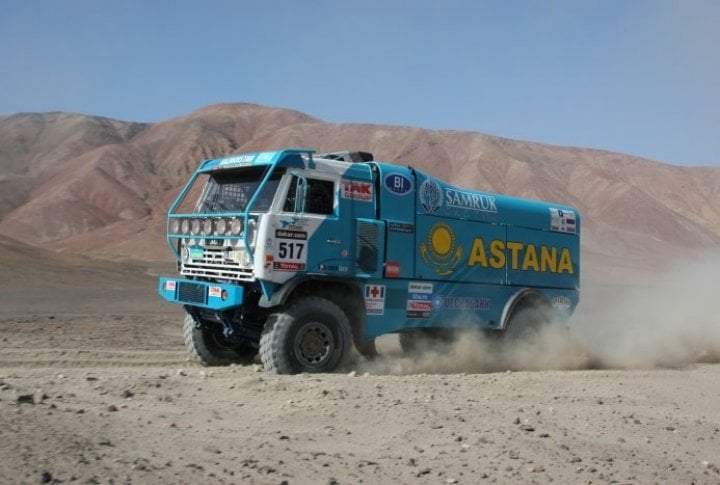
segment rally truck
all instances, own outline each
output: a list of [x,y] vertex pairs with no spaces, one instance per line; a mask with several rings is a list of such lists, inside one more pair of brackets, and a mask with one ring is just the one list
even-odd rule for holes
[[415,168],[376,161],[368,152],[340,152],[319,154],[309,149],[289,149],[236,155],[203,161],[169,209],[166,240],[177,261],[179,277],[161,277],[158,291],[163,298],[185,307],[184,338],[190,354],[205,366],[252,362],[258,355],[268,373],[330,372],[344,365],[355,351],[369,357],[375,356],[375,337],[399,332],[402,350],[413,351],[421,339],[444,335],[459,328],[474,328],[495,336],[523,333],[549,321],[566,321],[578,303],[580,263],[580,215],[573,207],[457,187]]

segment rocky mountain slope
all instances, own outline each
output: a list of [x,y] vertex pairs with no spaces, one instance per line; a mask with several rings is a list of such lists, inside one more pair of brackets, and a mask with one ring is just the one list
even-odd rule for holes
[[152,125],[67,113],[19,114],[0,118],[0,234],[52,249],[112,259],[158,261],[170,258],[163,238],[165,212],[184,181],[201,160],[244,151],[308,146],[321,151],[360,149],[373,152],[377,159],[414,166],[461,186],[571,204],[579,208],[584,218],[584,263],[602,279],[642,275],[677,257],[701,257],[704,250],[720,248],[720,168],[677,167],[607,151],[546,145],[459,131],[437,131],[395,126],[326,123],[298,112],[245,104],[225,104],[206,107],[187,115]]

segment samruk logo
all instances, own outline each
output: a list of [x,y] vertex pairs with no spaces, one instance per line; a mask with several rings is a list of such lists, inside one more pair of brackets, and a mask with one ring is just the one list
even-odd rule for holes
[[462,259],[463,253],[462,247],[458,245],[453,230],[449,224],[442,222],[438,222],[433,224],[428,232],[427,241],[420,243],[420,253],[426,264],[433,266],[435,270],[439,275],[446,276],[452,274],[455,269]]
[[421,185],[419,189],[419,197],[421,205],[427,213],[433,213],[438,211],[442,204],[442,200],[443,194],[442,189],[436,181],[428,178]]

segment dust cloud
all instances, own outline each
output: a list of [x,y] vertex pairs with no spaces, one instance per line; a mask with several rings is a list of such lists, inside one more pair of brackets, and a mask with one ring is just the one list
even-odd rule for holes
[[590,286],[583,294],[587,300],[580,307],[573,320],[573,332],[585,345],[595,364],[602,367],[623,368],[677,367],[699,362],[720,362],[720,255],[712,254],[690,261],[675,264],[647,286],[609,287]]
[[[400,349],[396,337],[379,339],[380,357],[370,361],[361,361],[356,368],[358,372],[399,375],[425,373],[482,373],[507,371],[566,370],[596,368],[624,369],[629,368],[678,367],[699,362],[720,362],[720,254],[673,266],[646,286],[603,285],[588,283],[581,291],[581,303],[568,328],[560,324],[546,325],[530,338],[519,340],[507,340],[473,329],[458,330],[450,340],[432,339],[419,343],[416,350],[406,356]],[[471,326],[468,321],[461,321],[462,326]]]

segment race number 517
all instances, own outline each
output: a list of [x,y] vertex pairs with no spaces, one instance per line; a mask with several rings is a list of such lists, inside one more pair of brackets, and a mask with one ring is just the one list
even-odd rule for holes
[[279,243],[278,251],[277,255],[279,259],[288,260],[301,260],[302,258],[305,246],[305,243],[301,242],[287,242],[283,241]]

